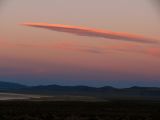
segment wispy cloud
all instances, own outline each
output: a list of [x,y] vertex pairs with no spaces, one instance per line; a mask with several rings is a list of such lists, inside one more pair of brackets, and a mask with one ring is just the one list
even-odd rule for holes
[[27,48],[25,49],[30,48],[43,49],[58,50],[70,51],[79,52],[84,52],[96,54],[101,54],[105,52],[102,48],[97,47],[93,46],[81,45],[76,44],[67,42],[63,42],[52,44],[32,44],[12,43],[4,41],[1,40],[0,43],[0,47],[3,48]]
[[2,48],[24,48],[28,49],[32,48],[39,49],[57,50],[61,50],[67,52],[81,52],[95,54],[102,54],[104,55],[109,53],[113,54],[126,53],[134,53],[147,55],[156,57],[160,58],[160,48],[158,47],[144,46],[131,43],[124,43],[111,45],[107,45],[99,46],[100,45],[95,46],[85,45],[81,45],[74,43],[67,42],[63,42],[52,44],[20,44],[21,43],[17,44],[4,42],[0,42]]
[[114,32],[106,30],[100,30],[89,28],[76,26],[72,26],[56,24],[40,23],[23,23],[22,25],[33,27],[44,28],[51,30],[57,31],[59,32],[63,32],[75,34],[81,36],[99,37],[103,38],[119,40],[126,41],[138,42],[145,43],[159,43],[159,41],[151,38],[147,38],[143,36],[133,34],[117,32]]

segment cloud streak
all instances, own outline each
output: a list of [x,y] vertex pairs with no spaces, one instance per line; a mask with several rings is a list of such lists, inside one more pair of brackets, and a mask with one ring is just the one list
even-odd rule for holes
[[104,53],[104,50],[98,47],[91,46],[81,45],[71,43],[65,42],[53,44],[25,44],[17,43],[17,44],[4,41],[0,40],[0,47],[3,48],[31,48],[46,49],[50,49],[61,50],[70,51],[85,52],[89,53],[98,54]]
[[60,50],[76,52],[82,52],[96,54],[102,54],[104,55],[110,53],[119,53],[135,53],[149,55],[160,58],[160,48],[158,47],[145,47],[140,45],[129,43],[124,43],[111,45],[95,46],[81,45],[73,43],[63,42],[58,43],[54,44],[20,44],[22,43],[17,44],[8,42],[1,40],[0,42],[0,46],[2,49],[5,48],[26,48],[26,49],[30,48],[43,49],[56,50]]
[[23,23],[22,25],[28,26],[32,27],[43,28],[55,31],[68,33],[75,34],[80,36],[97,37],[109,39],[119,40],[126,41],[136,42],[145,43],[153,43],[151,44],[159,43],[159,41],[151,38],[147,38],[139,35],[131,34],[127,33],[115,32],[110,31],[106,30],[99,30],[90,28],[75,26],[64,25],[56,24],[40,23]]

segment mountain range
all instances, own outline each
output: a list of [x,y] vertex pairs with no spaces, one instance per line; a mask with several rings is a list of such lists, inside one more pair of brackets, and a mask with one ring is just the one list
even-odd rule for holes
[[115,88],[110,86],[106,86],[97,88],[98,87],[80,86],[66,86],[54,85],[28,86],[16,83],[6,82],[4,82],[0,81],[0,92],[19,93],[26,94],[30,94],[49,95],[66,95],[85,96],[92,96],[104,98],[139,98],[159,99],[160,101],[160,88],[156,87],[141,87],[135,86],[128,88]]

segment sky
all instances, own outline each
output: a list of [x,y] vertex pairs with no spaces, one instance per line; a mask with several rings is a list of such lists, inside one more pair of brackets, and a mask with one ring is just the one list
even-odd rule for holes
[[51,84],[68,85],[86,85],[99,87],[100,86],[106,86],[110,85],[116,87],[145,86],[153,86],[160,87],[160,26],[159,5],[153,0],[84,0],[34,0],[1,0],[0,3],[0,56],[0,81],[5,81],[16,82],[29,85]]

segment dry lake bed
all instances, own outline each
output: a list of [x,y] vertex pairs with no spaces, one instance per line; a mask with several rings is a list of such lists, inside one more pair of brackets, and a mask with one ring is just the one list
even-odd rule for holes
[[103,100],[95,97],[87,96],[78,96],[64,95],[48,96],[42,95],[38,95],[24,94],[8,93],[0,93],[0,101],[11,100],[25,100],[40,101],[87,101],[94,102],[101,101],[105,101],[107,100]]
[[37,99],[42,97],[44,96],[36,95],[31,95],[25,94],[27,95],[23,94],[9,93],[0,93],[0,100],[21,100],[34,99],[34,98]]

